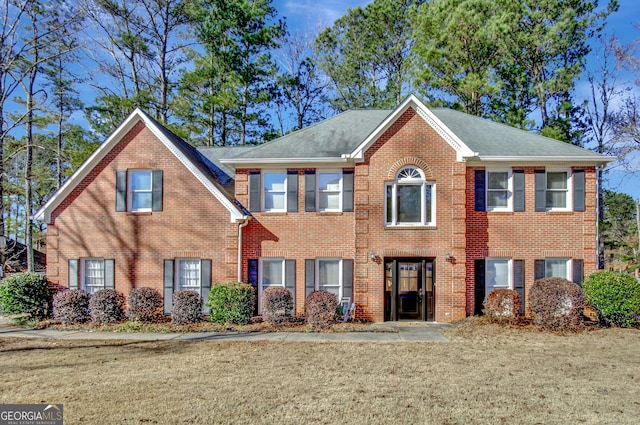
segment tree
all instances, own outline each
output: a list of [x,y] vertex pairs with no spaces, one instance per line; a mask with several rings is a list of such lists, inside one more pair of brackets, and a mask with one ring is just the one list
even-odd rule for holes
[[195,108],[188,108],[182,113],[183,117],[199,115],[208,126],[200,132],[206,135],[206,143],[223,145],[255,143],[271,131],[266,109],[275,96],[276,66],[270,54],[271,50],[278,47],[280,38],[286,33],[283,21],[270,22],[277,16],[270,0],[200,0],[191,3],[188,10],[191,24],[204,51],[204,55],[194,51],[195,69],[184,74],[182,89],[193,101]]
[[277,116],[280,126],[280,134],[286,133],[289,129],[285,129],[285,116],[288,112],[289,117],[293,122],[292,130],[301,129],[326,117],[325,106],[322,98],[327,85],[320,76],[320,71],[314,58],[309,56],[312,45],[299,32],[289,36],[283,43],[280,56],[282,72],[278,77],[279,95],[275,98]]
[[418,0],[375,0],[363,9],[359,7],[349,9],[346,15],[335,21],[334,25],[321,32],[315,40],[315,49],[319,67],[328,77],[331,84],[331,91],[328,96],[329,103],[335,110],[340,111],[355,108],[387,108],[397,105],[410,90],[412,79],[411,47],[413,43],[410,20],[414,7],[423,2]]
[[633,198],[629,195],[608,190],[604,190],[604,218],[600,224],[605,245],[606,256],[609,260],[611,268],[614,261],[635,264],[638,257],[638,230],[636,222],[637,207]]

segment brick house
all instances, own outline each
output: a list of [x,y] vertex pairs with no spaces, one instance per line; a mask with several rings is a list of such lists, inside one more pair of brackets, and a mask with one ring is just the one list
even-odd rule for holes
[[509,287],[525,296],[529,285],[540,276],[561,276],[577,282],[596,269],[597,223],[596,170],[612,160],[587,150],[448,109],[426,107],[412,95],[394,110],[351,110],[263,145],[252,147],[194,149],[141,111],[136,111],[105,142],[36,215],[47,223],[47,272],[50,279],[66,286],[88,288],[115,287],[126,294],[134,286],[153,286],[165,295],[165,308],[169,311],[173,290],[198,289],[205,297],[212,283],[235,279],[253,284],[260,300],[263,289],[274,284],[287,287],[294,295],[297,311],[302,313],[306,296],[313,290],[324,289],[355,302],[358,317],[372,321],[401,320],[453,321],[479,312],[485,295],[494,288]]

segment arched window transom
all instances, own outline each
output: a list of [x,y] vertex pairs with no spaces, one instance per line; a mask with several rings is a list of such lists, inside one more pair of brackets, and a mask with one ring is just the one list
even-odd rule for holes
[[426,181],[422,170],[414,166],[408,166],[399,170],[394,181],[385,183],[386,198],[385,213],[385,226],[398,226],[435,225],[435,183]]

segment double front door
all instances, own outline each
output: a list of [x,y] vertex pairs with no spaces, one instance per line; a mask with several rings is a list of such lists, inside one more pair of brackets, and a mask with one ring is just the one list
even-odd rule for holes
[[424,320],[433,321],[435,310],[435,292],[433,266],[433,260],[424,259],[420,260],[416,259],[386,259],[385,264],[385,320]]

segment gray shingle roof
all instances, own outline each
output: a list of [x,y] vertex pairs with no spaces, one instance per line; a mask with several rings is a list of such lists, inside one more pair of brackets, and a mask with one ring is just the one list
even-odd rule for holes
[[579,147],[530,132],[521,130],[502,124],[461,112],[445,108],[431,108],[432,113],[439,119],[474,152],[478,152],[481,158],[500,157],[583,157],[587,159],[603,159],[601,155]]

